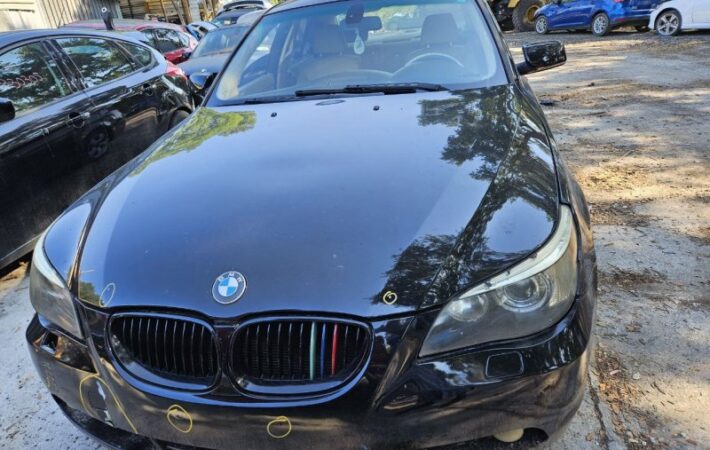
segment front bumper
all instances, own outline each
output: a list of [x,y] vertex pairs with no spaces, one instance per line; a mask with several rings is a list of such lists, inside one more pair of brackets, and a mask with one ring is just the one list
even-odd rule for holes
[[41,377],[63,410],[75,424],[98,439],[114,447],[137,448],[149,443],[171,443],[202,448],[232,448],[237,441],[243,448],[422,448],[471,440],[519,428],[534,428],[552,436],[573,417],[583,397],[588,361],[587,347],[593,318],[593,290],[589,287],[565,318],[553,328],[529,338],[480,347],[475,350],[421,360],[417,358],[418,349],[438,311],[434,310],[411,317],[390,319],[372,323],[375,344],[364,376],[353,385],[320,398],[273,401],[256,401],[243,395],[225,396],[210,392],[195,394],[156,387],[126,377],[114,364],[102,340],[107,315],[83,307],[81,312],[93,338],[85,345],[46,329],[35,316],[27,330],[27,338],[35,365]]

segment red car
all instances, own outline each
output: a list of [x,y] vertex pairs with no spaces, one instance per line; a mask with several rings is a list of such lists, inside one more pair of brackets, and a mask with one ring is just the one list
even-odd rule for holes
[[[128,34],[132,37],[149,45],[160,51],[167,60],[175,64],[185,61],[198,42],[194,37],[187,33],[184,27],[169,23],[156,21],[124,19],[120,20],[112,20],[115,31]],[[101,30],[105,30],[107,25],[101,20],[85,20],[67,24],[63,27]]]

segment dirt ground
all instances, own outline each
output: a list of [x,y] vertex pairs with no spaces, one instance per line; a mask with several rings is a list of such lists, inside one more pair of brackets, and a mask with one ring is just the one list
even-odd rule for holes
[[[710,194],[710,33],[687,34],[671,39],[662,39],[652,34],[617,32],[601,40],[588,34],[555,34],[544,38],[533,34],[507,34],[508,42],[519,60],[521,43],[557,38],[567,44],[568,64],[557,69],[528,77],[542,103],[561,151],[583,188],[591,206],[600,274],[596,329],[595,359],[590,375],[590,387],[582,407],[559,442],[541,445],[550,449],[689,448],[710,446]],[[69,449],[98,448],[64,419],[35,374],[24,343],[24,330],[31,316],[24,265],[0,279],[0,340],[5,347],[0,364],[0,448]],[[497,445],[501,448],[522,448],[518,446]]]
[[[569,62],[559,69],[530,76],[529,80],[543,106],[562,153],[580,183],[590,204],[599,263],[599,301],[597,309],[595,363],[591,373],[598,412],[605,434],[599,444],[621,445],[630,448],[681,448],[710,446],[710,206],[710,33],[686,34],[677,39],[662,39],[650,33],[617,33],[602,40],[583,34],[555,34],[548,37],[565,42]],[[534,34],[508,35],[511,48],[542,39]]]

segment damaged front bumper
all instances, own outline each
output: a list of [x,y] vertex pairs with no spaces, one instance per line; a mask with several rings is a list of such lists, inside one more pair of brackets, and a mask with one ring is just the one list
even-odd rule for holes
[[407,317],[372,322],[374,346],[364,374],[355,384],[318,398],[301,398],[264,401],[237,394],[231,397],[208,392],[197,393],[166,389],[123,377],[103,340],[109,315],[83,307],[81,313],[91,330],[91,339],[83,343],[45,327],[35,315],[26,334],[33,361],[42,379],[63,411],[78,427],[113,448],[144,448],[148,445],[178,448],[232,448],[236,443],[245,448],[422,448],[466,441],[520,428],[541,430],[549,436],[562,429],[575,413],[583,397],[588,359],[587,345],[589,341],[593,312],[593,295],[590,289],[555,327],[528,338],[478,347],[474,350],[421,359],[417,357],[418,349],[438,311],[434,310]]

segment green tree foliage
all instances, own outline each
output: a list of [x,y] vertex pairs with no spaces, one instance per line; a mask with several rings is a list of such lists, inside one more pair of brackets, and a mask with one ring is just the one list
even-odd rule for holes
[[134,173],[139,173],[151,164],[164,158],[183,152],[188,152],[197,148],[205,141],[216,136],[226,136],[250,130],[254,127],[256,120],[256,114],[252,111],[222,112],[209,108],[202,108],[156,148],[150,154],[136,169]]

